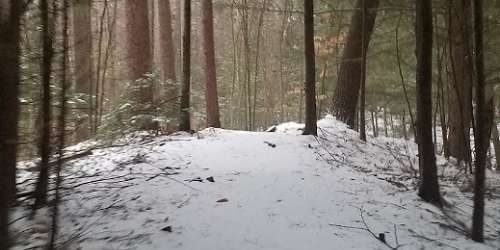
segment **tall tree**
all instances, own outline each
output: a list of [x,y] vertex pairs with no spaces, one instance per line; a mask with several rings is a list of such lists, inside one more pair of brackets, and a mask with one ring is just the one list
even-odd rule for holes
[[492,120],[491,135],[491,140],[493,144],[495,154],[496,164],[496,170],[499,171],[500,171],[500,141],[499,134],[496,121],[494,116]]
[[53,42],[54,33],[52,16],[50,13],[51,11],[49,6],[52,2],[49,0],[40,0],[39,4],[42,29],[41,34],[42,54],[40,70],[41,69],[42,101],[40,113],[41,117],[41,127],[39,143],[40,165],[39,175],[37,181],[35,195],[35,201],[34,208],[36,209],[46,204],[47,200],[47,196],[49,173],[49,160],[51,152],[51,145],[50,141],[51,137],[51,126],[52,102],[51,87],[52,65],[52,61],[54,54]]
[[[357,0],[356,9],[352,17],[349,33],[347,37],[346,45],[344,49],[337,83],[333,97],[333,105],[332,110],[334,115],[340,120],[346,123],[352,128],[355,126],[356,108],[360,91],[362,63],[366,56],[366,52],[372,35],[379,4],[379,0]],[[367,13],[363,19],[363,12]]]
[[176,57],[174,48],[173,35],[172,20],[171,7],[170,0],[160,0],[158,3],[158,13],[160,25],[160,29],[159,33],[160,37],[160,45],[163,79],[169,81],[176,82],[175,61]]
[[[136,81],[139,79],[143,79],[146,73],[151,72],[152,62],[150,40],[148,8],[148,1],[140,0],[125,0],[126,5],[127,35],[127,58],[129,74],[129,80],[134,81],[132,92],[132,99],[136,102],[138,106],[134,112],[136,114],[144,114],[152,111],[153,93],[153,84],[148,81]],[[149,128],[151,120],[144,120],[136,124],[138,128],[143,129]]]
[[66,136],[66,111],[68,83],[67,67],[69,62],[68,58],[69,40],[68,34],[69,26],[69,0],[63,0],[62,9],[63,14],[62,17],[62,42],[63,50],[60,64],[61,66],[61,77],[60,106],[60,110],[58,120],[58,159],[56,167],[56,173],[55,196],[52,205],[52,218],[50,240],[47,249],[52,250],[56,249],[56,241],[59,229],[59,213],[60,191],[60,187],[62,180],[61,171],[63,163],[63,158]]
[[[366,95],[366,47],[361,45],[361,54],[360,75],[361,73],[360,82],[360,100],[359,105],[360,103],[359,112],[359,131],[361,140],[366,141],[366,121],[365,117]],[[361,24],[362,22],[361,29],[361,44],[365,44],[366,24],[366,1],[362,1],[361,12]],[[374,133],[376,130],[375,126],[373,126]],[[373,111],[372,116],[373,118]]]
[[304,28],[305,50],[305,100],[305,128],[303,132],[304,135],[317,135],[317,128],[316,105],[316,89],[315,62],[314,27],[314,7],[313,0],[304,0]]
[[[179,88],[177,81],[176,66],[176,54],[173,37],[174,37],[173,21],[171,4],[171,0],[158,0],[159,32],[160,41],[159,39],[161,66],[161,77],[163,81],[166,81],[165,88],[159,92],[162,93],[160,102],[164,101],[172,104],[178,102]],[[168,105],[165,109],[165,114],[170,118],[176,118],[178,114],[176,105]]]
[[9,220],[9,208],[15,196],[16,188],[15,186],[18,134],[19,101],[18,100],[20,81],[20,26],[21,10],[23,2],[18,0],[10,0],[6,1],[0,1],[0,160],[1,164],[0,169],[0,249],[8,249],[10,244],[8,228]]
[[455,0],[449,0],[448,23],[448,35],[450,71],[450,89],[448,101],[449,133],[448,142],[450,156],[457,158],[460,161],[465,161],[471,164],[470,134],[472,110],[472,70],[471,35],[471,1]]
[[212,0],[202,0],[201,7],[202,5],[203,44],[205,59],[205,91],[206,105],[207,127],[220,127],[220,117],[218,99],[217,86],[216,67],[215,56],[214,35],[213,12]]
[[72,10],[74,44],[75,84],[75,90],[87,103],[85,107],[81,107],[85,110],[84,114],[80,120],[76,122],[77,126],[78,126],[75,133],[75,140],[78,142],[89,138],[90,134],[90,126],[93,112],[92,111],[92,78],[93,73],[92,66],[92,31],[91,8],[91,0],[74,0]]
[[490,131],[494,109],[494,105],[493,90],[490,85],[488,86],[485,81],[484,66],[483,41],[483,0],[474,0],[474,42],[475,46],[474,51],[475,58],[474,62],[476,71],[476,91],[475,95],[476,101],[476,110],[475,114],[476,118],[475,149],[475,162],[474,201],[472,231],[472,240],[483,243],[484,239],[483,231],[484,225],[484,211],[485,173],[487,158],[487,151],[488,151]]
[[432,136],[432,56],[433,34],[432,0],[416,0],[416,18],[417,62],[417,120],[417,135],[420,175],[420,184],[418,194],[424,201],[432,203],[441,206],[441,199],[437,174],[437,168]]
[[181,90],[180,111],[180,115],[179,130],[188,132],[191,130],[190,117],[190,85],[191,55],[191,0],[184,0],[184,24],[183,45],[182,52],[183,50],[182,86]]

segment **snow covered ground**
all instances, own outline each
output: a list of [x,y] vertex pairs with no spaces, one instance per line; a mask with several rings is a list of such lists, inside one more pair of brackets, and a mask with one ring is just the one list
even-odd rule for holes
[[[438,156],[441,189],[448,204],[443,211],[421,201],[416,194],[416,148],[413,142],[387,138],[370,138],[366,144],[360,141],[356,132],[350,130],[330,116],[319,122],[319,137],[300,136],[300,124],[290,123],[279,125],[275,132],[246,132],[217,129],[207,129],[193,135],[183,134],[155,137],[139,133],[133,134],[114,142],[112,147],[98,147],[92,151],[92,155],[69,162],[65,166],[60,243],[67,249],[103,250],[120,249],[252,250],[257,249],[315,250],[351,249],[500,249],[500,176],[489,171],[485,224],[486,244],[477,244],[468,239],[465,232],[469,228],[472,209],[472,193],[467,175]],[[12,219],[21,218],[12,224],[18,233],[18,243],[14,249],[32,249],[46,241],[49,224],[47,212],[41,211],[33,221],[25,219],[26,209],[18,207]],[[30,164],[26,163],[19,177],[25,190],[32,189]],[[386,240],[386,245],[379,238],[381,233]]]

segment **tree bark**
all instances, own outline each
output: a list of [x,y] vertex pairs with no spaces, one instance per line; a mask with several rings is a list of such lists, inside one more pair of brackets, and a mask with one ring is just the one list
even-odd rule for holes
[[183,65],[182,72],[183,70],[182,83],[181,93],[180,108],[180,115],[179,130],[188,132],[191,130],[190,117],[190,84],[191,52],[191,0],[184,0],[184,23],[183,46],[182,50],[183,52]]
[[419,169],[421,174],[418,195],[425,201],[441,206],[442,202],[439,190],[439,185],[437,175],[437,168],[432,136],[432,57],[433,31],[432,0],[416,0],[416,17],[417,63],[417,128],[419,160]]
[[450,155],[460,161],[464,161],[471,163],[470,135],[472,106],[472,64],[470,38],[472,33],[470,29],[471,1],[455,0],[450,0],[449,10],[448,31],[450,54],[449,52],[450,62],[450,88],[448,109],[449,125],[449,151]]
[[[129,74],[128,77],[130,81],[135,81],[144,77],[146,73],[151,71],[152,64],[149,27],[148,6],[148,2],[143,0],[125,0],[127,27],[127,58]],[[135,82],[134,85],[142,85],[140,86],[135,86],[133,93],[134,99],[140,104],[145,106],[140,109],[146,110],[153,99],[153,87],[151,83]]]
[[37,209],[46,204],[47,200],[47,196],[49,172],[49,160],[51,152],[51,123],[52,105],[51,90],[52,60],[54,55],[53,42],[53,22],[49,8],[49,0],[41,0],[39,4],[42,28],[41,39],[42,48],[41,73],[42,83],[42,106],[40,111],[41,117],[41,127],[39,144],[40,164],[40,169],[36,185],[34,209]]
[[88,103],[83,108],[86,116],[82,116],[81,120],[76,121],[77,127],[75,133],[75,141],[78,142],[88,139],[90,136],[90,123],[92,119],[92,77],[93,73],[92,66],[92,45],[91,0],[76,0],[73,4],[72,12],[73,22],[74,52],[75,92],[83,98]]
[[[355,11],[353,15],[346,45],[344,49],[338,81],[335,90],[333,98],[333,105],[332,110],[336,118],[344,122],[352,128],[355,124],[356,108],[360,91],[362,63],[367,58],[363,58],[363,51],[367,51],[369,43],[373,30],[377,13],[377,9],[379,5],[379,0],[373,0],[369,1],[363,0],[358,0]],[[363,5],[366,12],[365,23],[362,19]],[[363,30],[365,31],[363,35]]]
[[484,65],[483,44],[483,0],[474,0],[474,43],[476,78],[476,91],[475,95],[476,101],[476,131],[474,140],[475,144],[475,162],[474,201],[472,231],[471,238],[477,242],[484,242],[484,237],[483,233],[484,227],[484,201],[487,155],[489,144],[489,139],[494,109],[494,99],[492,86],[485,83]]
[[16,171],[18,132],[19,104],[18,100],[20,81],[20,29],[21,7],[22,2],[18,0],[1,1],[0,4],[0,39],[0,142],[0,162],[2,163],[0,167],[0,249],[8,249],[10,244],[8,228],[9,218],[9,208],[15,196],[16,188]]
[[61,84],[60,99],[61,105],[58,120],[58,131],[59,135],[58,140],[58,158],[56,168],[56,175],[55,192],[51,216],[52,216],[50,240],[47,249],[50,250],[55,250],[57,237],[59,230],[59,216],[60,190],[62,179],[61,172],[62,168],[66,134],[66,111],[68,85],[67,67],[69,61],[68,58],[69,40],[68,36],[69,22],[69,0],[63,0],[62,9],[63,14],[62,19],[63,28],[62,29],[62,42],[63,48],[61,60]]
[[[158,12],[160,27],[159,33],[160,39],[161,66],[162,72],[162,79],[167,82],[166,88],[164,90],[165,95],[163,96],[164,100],[170,100],[175,99],[175,103],[179,103],[177,98],[179,90],[176,75],[176,55],[173,37],[172,13],[170,0],[160,0],[158,3]],[[166,113],[169,118],[177,117],[177,110],[176,105],[169,105],[166,109]]]
[[493,143],[495,155],[496,163],[496,170],[499,171],[500,171],[500,143],[499,134],[497,126],[497,124],[494,118],[492,120],[491,139],[492,143]]
[[304,22],[305,54],[305,127],[303,133],[305,135],[317,135],[316,99],[315,53],[314,42],[314,9],[313,0],[304,0]]
[[211,127],[220,128],[220,118],[217,87],[216,68],[215,55],[214,36],[213,11],[212,0],[202,0],[202,5],[203,45],[205,57],[205,75],[206,79],[205,91],[206,105],[207,127]]
[[159,32],[160,38],[162,70],[163,72],[163,80],[175,82],[176,78],[175,64],[176,58],[173,39],[172,17],[171,10],[170,0],[160,0],[158,3],[158,11],[160,26],[161,27]]

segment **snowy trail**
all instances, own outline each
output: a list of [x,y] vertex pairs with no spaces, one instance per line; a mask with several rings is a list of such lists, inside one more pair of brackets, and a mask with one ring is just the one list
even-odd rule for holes
[[[460,234],[443,226],[446,222],[438,209],[420,201],[412,188],[413,178],[398,179],[399,187],[384,180],[392,175],[401,175],[399,164],[390,153],[381,149],[380,145],[360,143],[354,132],[346,129],[334,121],[328,120],[319,123],[324,129],[317,141],[314,137],[299,135],[294,124],[282,125],[277,133],[256,133],[208,129],[193,137],[186,135],[156,138],[145,142],[128,141],[124,147],[95,150],[92,156],[73,164],[72,170],[81,170],[96,180],[118,177],[109,181],[99,181],[68,190],[63,207],[63,226],[66,238],[77,231],[79,240],[67,243],[70,249],[81,247],[85,249],[191,249],[218,250],[287,249],[291,250],[314,249],[390,249],[365,230],[366,226],[377,235],[384,232],[388,245],[402,249],[499,249],[498,226],[499,208],[497,200],[487,208],[494,216],[487,220],[487,235],[491,238],[487,245],[473,243]],[[464,196],[455,194],[450,200],[469,209]],[[450,193],[456,192],[456,186],[445,189]],[[206,177],[213,177],[215,182],[208,181]],[[159,173],[179,173],[172,176]],[[74,185],[84,181],[77,181],[66,185]],[[189,180],[200,178],[203,182]],[[217,202],[225,198],[228,202]]]

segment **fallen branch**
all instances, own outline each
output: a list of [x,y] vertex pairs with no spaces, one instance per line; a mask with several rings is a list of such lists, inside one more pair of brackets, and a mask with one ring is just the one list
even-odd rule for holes
[[354,207],[356,208],[360,211],[360,215],[362,223],[363,223],[364,227],[349,226],[345,225],[330,223],[329,225],[343,228],[356,229],[366,231],[370,234],[376,239],[392,250],[397,250],[402,246],[404,245],[399,244],[397,236],[397,230],[395,224],[394,226],[395,230],[394,232],[395,236],[396,246],[392,246],[388,244],[385,238],[385,234],[383,233],[379,234],[378,236],[370,229],[365,220],[363,215],[364,211],[362,208]]

